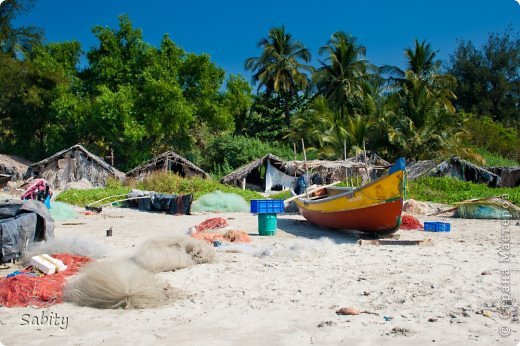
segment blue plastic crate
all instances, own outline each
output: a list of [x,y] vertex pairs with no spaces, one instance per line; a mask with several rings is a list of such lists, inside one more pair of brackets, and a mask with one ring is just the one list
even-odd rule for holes
[[437,232],[450,232],[450,223],[438,222],[424,222],[424,231]]
[[284,211],[284,201],[282,200],[251,200],[251,213],[265,214],[266,213],[283,213]]

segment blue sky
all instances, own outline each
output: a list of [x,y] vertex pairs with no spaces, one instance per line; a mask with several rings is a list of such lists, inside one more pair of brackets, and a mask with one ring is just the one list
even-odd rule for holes
[[169,33],[172,39],[187,51],[209,54],[215,62],[229,73],[240,73],[249,77],[242,65],[246,58],[260,55],[256,43],[274,26],[285,25],[286,29],[310,49],[316,62],[318,48],[324,44],[333,32],[341,30],[354,35],[367,49],[368,60],[377,65],[388,64],[403,66],[403,49],[412,45],[415,38],[429,41],[434,49],[439,51],[439,57],[446,61],[455,48],[458,39],[472,40],[478,46],[487,39],[488,33],[502,31],[510,25],[516,32],[520,31],[520,5],[514,0],[448,0],[426,1],[418,0],[370,1],[354,0],[302,1],[267,0],[259,1],[222,0],[214,1],[165,1],[155,0],[139,1],[93,0],[89,1],[71,0],[39,0],[30,12],[17,20],[17,24],[31,24],[45,29],[47,41],[79,40],[85,50],[97,43],[90,29],[96,25],[116,27],[118,14],[127,13],[135,26],[142,28],[144,39],[157,46],[164,33]]

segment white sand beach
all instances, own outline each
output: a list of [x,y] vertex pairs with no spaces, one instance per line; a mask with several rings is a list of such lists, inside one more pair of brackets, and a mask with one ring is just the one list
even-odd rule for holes
[[[103,310],[62,303],[44,309],[0,307],[0,342],[4,345],[119,345],[123,344],[150,345],[375,345],[517,345],[520,340],[518,301],[520,293],[520,228],[515,220],[507,228],[510,239],[501,238],[504,226],[498,221],[465,220],[439,217],[419,217],[420,221],[435,220],[451,222],[451,233],[438,233],[399,230],[400,240],[432,239],[432,246],[402,245],[358,245],[356,235],[320,229],[308,223],[300,215],[278,215],[278,232],[272,237],[259,236],[257,230],[257,216],[246,213],[207,214],[175,216],[106,207],[100,215],[82,215],[76,220],[56,223],[56,238],[74,236],[94,241],[110,249],[109,256],[131,254],[142,241],[153,236],[185,233],[188,228],[210,217],[221,216],[228,220],[230,229],[244,230],[251,235],[251,244],[232,247],[235,252],[225,252],[226,247],[218,248],[216,263],[203,264],[176,271],[157,274],[172,286],[183,290],[187,297],[160,308],[129,310]],[[24,323],[23,316],[41,316],[42,313],[59,318],[60,323],[36,325]],[[513,303],[505,306],[510,315],[507,319],[501,317],[503,287],[510,287]],[[343,307],[351,307],[369,312],[351,316],[338,316],[335,311]],[[509,262],[503,262],[505,252],[499,254],[500,247],[507,243],[510,247]],[[0,272],[3,277],[17,268],[13,266]],[[113,237],[106,237],[106,230],[112,226]]]

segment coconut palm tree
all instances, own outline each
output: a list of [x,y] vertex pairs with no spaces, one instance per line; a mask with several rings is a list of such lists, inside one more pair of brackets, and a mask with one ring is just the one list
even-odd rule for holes
[[324,95],[333,108],[338,110],[342,119],[352,106],[350,102],[353,98],[353,94],[359,91],[358,86],[363,80],[372,66],[365,60],[366,48],[356,42],[356,38],[343,32],[335,32],[327,43],[319,49],[319,55],[326,55],[326,59],[320,62],[321,67],[316,71],[313,77],[318,90],[318,94]]
[[11,0],[1,4],[0,9],[0,52],[4,53],[12,57],[17,57],[17,54],[24,56],[31,52],[33,47],[40,44],[43,37],[43,30],[32,26],[24,26],[14,27],[13,23],[17,16],[26,12],[33,6],[34,0]]
[[309,87],[309,78],[306,72],[312,72],[312,67],[306,64],[310,62],[311,56],[310,51],[299,41],[295,41],[292,35],[286,32],[284,26],[270,29],[268,36],[261,39],[258,43],[258,47],[262,49],[262,54],[257,57],[251,57],[245,60],[245,69],[253,72],[252,80],[254,85],[258,83],[258,90],[264,88],[267,95],[269,96],[274,93],[281,96],[285,105],[284,114],[287,124],[290,125],[290,110],[291,100],[298,96],[298,93],[305,90]]
[[440,63],[436,58],[436,53],[432,50],[430,45],[416,40],[414,49],[409,48],[404,51],[407,59],[407,70],[403,71],[395,67],[384,66],[383,70],[391,73],[390,84],[395,92],[388,97],[387,108],[389,116],[385,117],[388,129],[388,139],[398,153],[402,154],[412,159],[418,159],[434,156],[441,148],[445,147],[448,139],[457,137],[460,131],[459,120],[455,114],[455,110],[451,102],[456,97],[452,91],[456,83],[452,76],[439,73]]

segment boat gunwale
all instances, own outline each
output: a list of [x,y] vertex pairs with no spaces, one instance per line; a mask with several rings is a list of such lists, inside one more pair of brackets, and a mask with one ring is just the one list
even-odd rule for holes
[[362,206],[362,207],[345,210],[335,211],[331,211],[315,210],[305,209],[307,212],[320,213],[324,214],[335,213],[346,211],[353,211],[363,209],[380,206],[384,204],[387,204],[392,203],[399,200],[403,201],[403,199],[400,195],[399,197],[392,198],[384,200],[379,200],[379,202],[377,203],[366,206]]
[[[389,175],[381,177],[367,184],[339,194],[321,199],[313,200],[308,199],[301,197],[296,200],[304,205],[315,204],[320,204],[332,201],[351,195],[353,196],[356,192],[358,192],[379,182],[390,177],[395,174],[401,172],[405,172],[402,170],[398,170]],[[382,202],[376,204],[386,203],[389,199],[379,200],[375,199]]]

